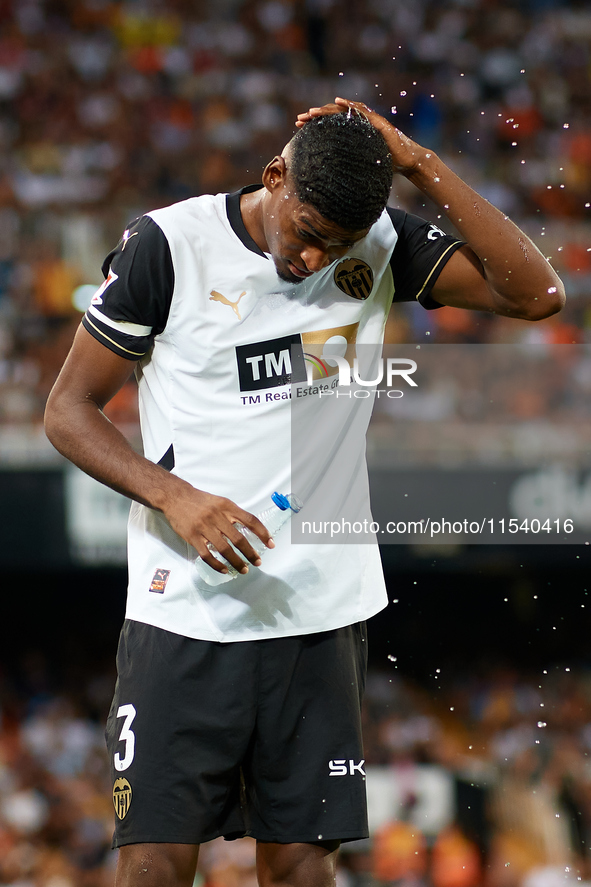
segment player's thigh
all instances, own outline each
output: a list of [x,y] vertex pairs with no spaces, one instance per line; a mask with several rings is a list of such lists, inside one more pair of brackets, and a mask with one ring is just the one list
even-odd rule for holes
[[198,859],[199,845],[156,843],[127,844],[120,849],[115,882],[115,887],[167,887],[192,887]]
[[257,731],[249,758],[243,766],[251,834],[261,842],[288,844],[351,840],[367,837],[367,816],[360,706],[365,677],[366,652],[365,625],[359,624],[313,635],[262,642],[265,646],[261,662]]
[[256,664],[252,665],[248,647],[236,644],[224,645],[190,639],[139,622],[125,621],[118,652],[118,679],[106,733],[112,772],[116,825],[114,846],[150,843],[199,844],[221,835],[242,835],[245,830],[240,805],[240,765],[249,743],[256,716],[256,699],[249,697],[249,687],[253,686]]
[[334,887],[336,871],[336,860],[339,844],[338,840],[330,842],[281,844],[257,842],[257,874],[260,887],[269,887],[280,884],[288,884],[292,887]]

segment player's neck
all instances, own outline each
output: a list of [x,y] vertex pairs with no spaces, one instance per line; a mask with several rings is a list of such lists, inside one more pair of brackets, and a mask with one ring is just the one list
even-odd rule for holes
[[256,191],[242,194],[240,198],[240,209],[243,222],[248,233],[260,249],[268,254],[269,250],[264,231],[263,219],[264,211],[264,201],[266,193],[268,193],[264,187]]

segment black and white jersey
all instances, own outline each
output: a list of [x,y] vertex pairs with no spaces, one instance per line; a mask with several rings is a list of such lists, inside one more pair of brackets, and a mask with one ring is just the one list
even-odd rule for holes
[[[279,280],[271,257],[262,252],[246,231],[240,213],[240,193],[195,198],[149,213],[130,226],[104,264],[105,281],[94,297],[82,323],[95,338],[118,355],[137,362],[141,425],[145,455],[200,489],[229,498],[255,515],[267,508],[272,491],[291,491],[291,402],[301,387],[330,372],[321,356],[335,343],[348,349],[381,343],[391,301],[417,300],[427,308],[438,307],[429,294],[441,268],[461,243],[427,222],[397,210],[387,209],[365,238],[354,245],[346,256],[296,285]],[[195,638],[230,641],[319,632],[367,619],[387,604],[377,545],[292,544],[288,531],[278,535],[275,548],[265,553],[262,567],[221,586],[205,587],[193,568],[196,552],[175,534],[162,514],[133,502],[129,527],[129,587],[127,617]],[[338,452],[322,450],[310,461],[310,489],[319,481]],[[367,479],[363,469],[344,495],[367,496]],[[352,462],[363,466],[363,434]]]

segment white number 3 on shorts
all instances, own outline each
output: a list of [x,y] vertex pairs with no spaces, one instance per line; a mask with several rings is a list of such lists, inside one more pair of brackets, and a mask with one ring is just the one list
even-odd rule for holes
[[134,758],[135,748],[135,734],[130,728],[133,721],[136,716],[136,710],[132,704],[127,704],[119,707],[117,714],[117,718],[126,717],[119,736],[119,741],[125,742],[125,751],[123,759],[118,752],[114,754],[114,766],[117,771],[125,771],[132,763]]

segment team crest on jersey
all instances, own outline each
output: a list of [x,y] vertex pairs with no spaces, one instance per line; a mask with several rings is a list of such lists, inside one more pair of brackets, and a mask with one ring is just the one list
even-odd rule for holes
[[127,779],[120,777],[115,781],[113,789],[113,801],[116,814],[119,819],[123,821],[129,810],[132,799],[132,791],[130,783]]
[[149,590],[148,591],[162,594],[164,591],[171,571],[164,569],[157,569],[154,574]]
[[341,291],[347,295],[359,300],[363,300],[367,299],[372,290],[374,278],[373,272],[369,265],[363,260],[356,258],[349,258],[340,262],[337,266],[334,273],[334,281]]
[[102,295],[109,286],[118,279],[118,275],[110,269],[107,277],[101,286],[94,295],[91,301],[91,305],[99,305],[103,304]]

